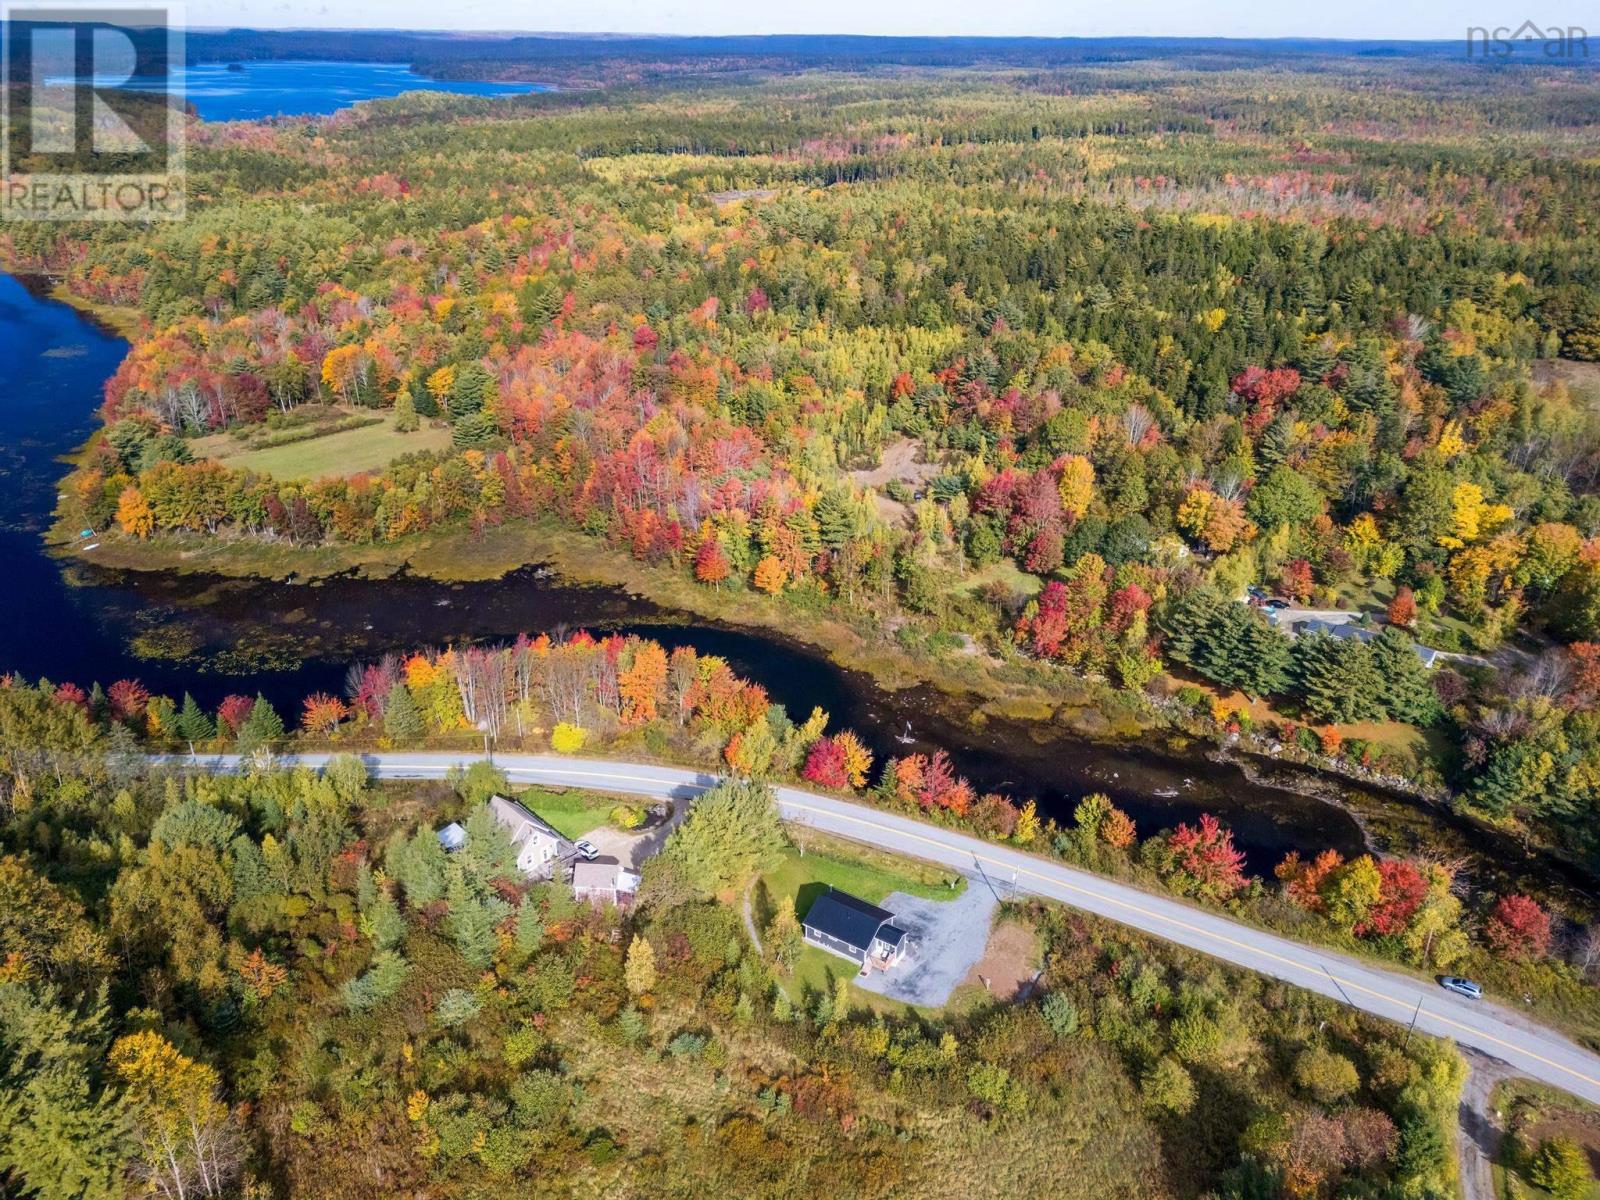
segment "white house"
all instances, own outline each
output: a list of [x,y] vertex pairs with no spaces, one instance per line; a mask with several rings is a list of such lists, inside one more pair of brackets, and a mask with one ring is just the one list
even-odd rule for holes
[[629,901],[640,885],[640,877],[614,858],[600,858],[592,861],[579,861],[574,864],[572,882],[575,899],[603,903],[619,904]]
[[517,851],[517,867],[529,877],[547,875],[555,861],[573,853],[573,845],[557,831],[526,808],[510,799],[495,794],[489,801],[491,812],[496,821],[507,831],[510,841]]

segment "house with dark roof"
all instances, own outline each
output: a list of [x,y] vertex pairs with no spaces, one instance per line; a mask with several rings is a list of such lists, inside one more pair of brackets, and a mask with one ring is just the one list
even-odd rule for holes
[[[1294,621],[1289,630],[1296,638],[1309,634],[1323,634],[1353,642],[1374,643],[1378,638],[1378,631],[1364,626],[1359,626],[1353,621],[1337,622],[1312,619],[1312,621]],[[1431,670],[1438,666],[1438,651],[1414,641],[1411,650],[1421,664]]]
[[802,922],[804,941],[853,961],[864,968],[887,968],[895,964],[909,948],[909,938],[906,931],[893,924],[893,913],[832,887],[815,899]]

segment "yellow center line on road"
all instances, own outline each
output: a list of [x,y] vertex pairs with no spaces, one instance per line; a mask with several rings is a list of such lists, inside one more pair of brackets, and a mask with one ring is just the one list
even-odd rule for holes
[[[868,829],[917,841],[947,852],[970,853],[975,861],[1014,872],[1166,925],[1296,971],[1314,976],[1319,969],[1264,948],[1061,878],[971,849],[852,813],[817,807],[794,799],[780,799],[780,803],[794,810],[851,822]],[[1429,1019],[1467,1034],[1476,1041],[1492,1043],[1600,1089],[1600,1079],[1509,1041],[1431,1010]],[[525,767],[519,769],[556,775],[611,779],[637,785],[707,788],[694,781],[557,768]],[[1335,975],[1318,964],[1332,982],[1403,1010],[1412,1006],[1410,1001]]]

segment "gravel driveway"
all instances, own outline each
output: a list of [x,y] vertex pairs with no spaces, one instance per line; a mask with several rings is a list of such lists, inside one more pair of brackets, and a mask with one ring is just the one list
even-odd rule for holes
[[660,850],[668,837],[687,815],[690,805],[682,801],[674,801],[672,816],[665,822],[637,832],[622,831],[605,823],[584,836],[596,846],[601,857],[611,857],[630,869],[637,871],[642,864]]
[[998,899],[982,879],[970,879],[964,892],[952,901],[927,900],[895,891],[880,906],[894,914],[894,922],[914,939],[911,952],[888,971],[875,971],[855,982],[864,989],[895,1000],[930,1008],[942,1007],[984,953]]

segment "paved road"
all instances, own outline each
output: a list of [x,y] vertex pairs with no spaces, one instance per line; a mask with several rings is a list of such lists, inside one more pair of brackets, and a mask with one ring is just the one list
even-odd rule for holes
[[[1458,998],[1427,981],[1265,932],[1204,909],[1059,863],[899,815],[789,787],[777,787],[777,799],[783,819],[963,871],[1002,894],[1030,894],[1057,900],[1247,969],[1332,997],[1362,1010],[1443,1037],[1507,1063],[1519,1073],[1600,1104],[1600,1057],[1505,1007]],[[672,767],[535,755],[500,755],[494,761],[513,781],[593,789],[652,798],[692,798],[719,782],[714,774]],[[440,778],[453,766],[473,761],[458,755],[430,753],[386,753],[366,756],[372,770],[383,778]],[[171,761],[217,771],[236,770],[239,761],[231,755],[192,761],[177,755]],[[287,761],[319,768],[328,755],[304,755]]]

